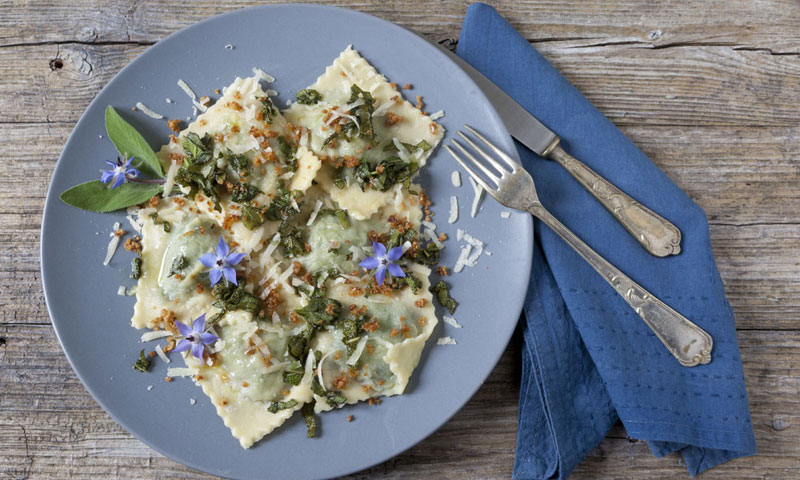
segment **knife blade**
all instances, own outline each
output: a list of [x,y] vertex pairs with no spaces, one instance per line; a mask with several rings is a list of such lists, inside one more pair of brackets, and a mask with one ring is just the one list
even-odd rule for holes
[[468,63],[450,51],[438,44],[433,43],[443,51],[476,83],[496,109],[507,129],[513,137],[540,156],[547,156],[560,141],[559,137],[493,82]]

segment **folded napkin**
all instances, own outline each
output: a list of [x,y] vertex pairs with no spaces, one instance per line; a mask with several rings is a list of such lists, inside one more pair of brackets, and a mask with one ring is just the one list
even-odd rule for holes
[[660,259],[648,254],[603,207],[556,163],[539,157],[521,145],[517,145],[525,168],[533,175],[543,205],[598,252],[647,289],[708,332],[714,339],[711,364],[688,368],[680,366],[638,316],[595,271],[545,225],[535,222],[534,256],[523,326],[524,345],[518,440],[514,474],[515,479],[566,478],[591,449],[595,448],[619,417],[631,437],[646,440],[655,456],[680,451],[692,476],[727,460],[756,452],[733,316],[712,253],[705,213],[560,74],[490,6],[474,3],[468,10],[458,45],[458,54],[491,79],[560,136],[565,149],[632,196],[674,223],[682,231],[682,254]]

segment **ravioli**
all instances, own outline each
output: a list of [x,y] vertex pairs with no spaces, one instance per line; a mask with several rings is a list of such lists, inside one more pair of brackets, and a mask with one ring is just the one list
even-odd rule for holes
[[[438,262],[438,247],[420,234],[422,220],[429,215],[426,194],[412,181],[443,137],[443,128],[410,103],[354,50],[348,47],[313,85],[298,94],[299,103],[280,113],[256,77],[236,79],[216,102],[161,149],[158,156],[168,174],[163,195],[135,211],[142,231],[141,268],[132,323],[133,327],[170,331],[166,353],[182,338],[175,322],[191,325],[195,319],[205,314],[207,331],[218,339],[204,347],[202,359],[185,352],[181,355],[193,379],[216,406],[217,414],[246,449],[301,410],[313,437],[316,413],[377,397],[402,394],[437,321],[429,288],[430,269]],[[235,267],[236,283],[224,278],[214,285],[201,256],[214,251],[220,240],[245,258]],[[403,251],[397,263],[405,276],[388,276],[380,283],[374,272],[358,265],[373,252],[374,242]]]

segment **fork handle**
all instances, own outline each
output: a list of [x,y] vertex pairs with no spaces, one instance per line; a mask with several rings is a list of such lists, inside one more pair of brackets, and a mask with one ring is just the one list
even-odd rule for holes
[[592,249],[544,208],[540,203],[535,203],[527,210],[543,222],[562,238],[594,268],[623,298],[663,343],[681,365],[688,367],[710,363],[713,341],[709,334],[636,283],[617,268]]
[[547,156],[561,165],[599,201],[634,237],[647,251],[656,256],[661,257],[678,254],[680,250],[681,233],[677,227],[626,194],[580,161],[568,154],[560,145],[556,145]]

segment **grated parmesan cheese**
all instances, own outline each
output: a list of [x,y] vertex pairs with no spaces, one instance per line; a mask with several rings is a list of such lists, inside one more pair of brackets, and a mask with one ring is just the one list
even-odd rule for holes
[[252,72],[261,79],[268,83],[271,83],[275,81],[275,78],[270,75],[264,71],[256,67],[253,67]]
[[125,296],[126,294],[126,287],[124,286],[119,286],[118,288],[117,295],[121,296]]
[[189,401],[190,405],[195,405],[196,403],[196,399],[192,398],[190,398]]
[[410,153],[402,143],[395,137],[392,140],[395,146],[398,150],[398,154],[402,161],[408,162]]
[[347,365],[353,366],[357,363],[359,359],[362,354],[368,340],[367,335],[364,335],[359,341],[353,353],[347,360]]
[[126,218],[131,226],[137,233],[141,233],[142,226],[129,214]]
[[106,255],[102,265],[106,266],[109,264],[118,246],[121,238],[114,233],[120,229],[120,222],[115,222],[113,226],[113,230],[110,234],[111,238],[108,245]]
[[434,121],[444,117],[445,115],[444,111],[442,110],[440,110],[430,114],[429,118]]
[[462,248],[453,270],[454,273],[458,273],[461,272],[466,264],[466,261],[470,254],[472,246],[467,245]]
[[455,328],[463,328],[463,326],[457,322],[455,318],[450,316],[444,315],[442,318],[445,323],[454,327]]
[[457,344],[456,340],[451,337],[447,336],[443,337],[440,337],[435,344],[440,345],[455,345]]
[[167,376],[172,377],[189,377],[197,375],[199,373],[199,369],[195,368],[186,368],[172,367],[167,369]]
[[194,100],[197,98],[195,93],[188,85],[184,80],[180,79],[177,81],[177,85],[190,97],[190,99]]
[[459,187],[462,185],[460,173],[459,171],[454,170],[451,175],[451,182],[455,187]]
[[167,198],[170,194],[175,184],[174,181],[179,169],[181,165],[180,162],[171,162],[166,176],[163,190],[162,195],[163,198]]
[[458,218],[458,204],[456,196],[450,196],[450,208],[448,220],[448,223],[452,224],[456,222]]
[[164,116],[154,111],[145,105],[141,102],[137,102],[136,105],[137,109],[148,116],[155,119],[162,119],[165,117]]
[[140,342],[146,342],[154,340],[172,335],[169,331],[163,330],[158,331],[150,331],[142,334]]
[[372,114],[372,117],[381,116],[385,113],[387,112],[394,102],[392,101],[386,101],[376,108],[375,109]]
[[325,392],[327,389],[325,386],[323,374],[323,369],[324,363],[327,357],[333,353],[334,353],[334,350],[330,350],[321,358],[318,364],[317,369],[317,374],[319,383],[322,387]]
[[226,49],[232,50],[236,47],[232,44],[227,44],[223,47]]
[[322,200],[317,200],[314,208],[310,215],[306,225],[311,226],[315,220],[323,204]]
[[484,190],[483,186],[477,183],[469,176],[469,180],[473,186],[474,192],[474,197],[471,209],[471,217],[475,217],[479,208],[479,205],[482,199]]
[[159,358],[166,363],[171,363],[171,360],[167,357],[162,348],[160,344],[157,344],[155,348],[156,353],[158,354]]
[[507,211],[504,211],[500,213],[501,218],[507,219],[510,218],[511,212]]
[[174,104],[174,100],[170,99],[172,98],[166,97],[165,99],[166,103],[172,104],[173,102]]
[[444,247],[443,243],[439,240],[436,234],[433,230],[426,228],[423,232],[428,236],[432,243],[434,243],[438,249],[442,249]]

